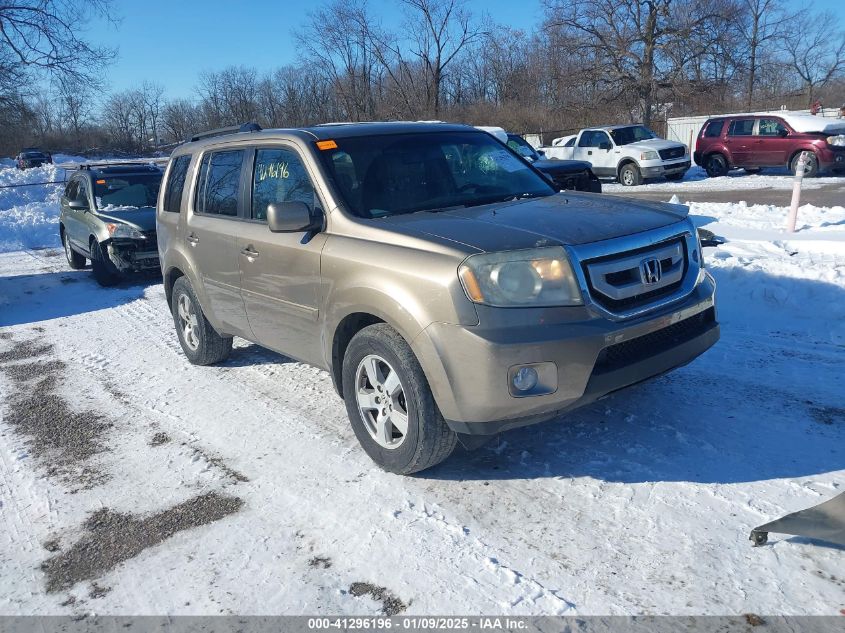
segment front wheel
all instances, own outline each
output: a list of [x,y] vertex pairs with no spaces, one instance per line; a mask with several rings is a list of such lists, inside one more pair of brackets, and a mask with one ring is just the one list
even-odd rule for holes
[[91,253],[92,271],[96,280],[101,286],[106,287],[114,286],[119,283],[121,279],[121,275],[112,262],[108,260],[107,256],[102,246],[98,241],[94,239],[91,244]]
[[177,279],[173,287],[171,308],[173,318],[180,344],[186,356],[191,363],[197,365],[211,365],[225,360],[231,352],[234,338],[222,336],[211,326],[204,314],[194,291],[189,281],[184,276]]
[[61,237],[67,261],[71,269],[76,270],[84,269],[86,262],[86,258],[72,249],[69,239],[65,230],[62,230]]
[[403,338],[391,327],[383,323],[370,326],[360,331],[350,342],[343,360],[343,394],[349,418],[358,441],[373,461],[386,471],[404,475],[425,470],[445,460],[454,451],[458,437],[447,425],[435,402],[426,378],[414,354]]
[[[813,152],[807,152],[808,155],[804,170],[804,177],[815,177],[818,173],[819,169],[818,158]],[[790,171],[794,174],[798,171],[798,164],[802,153],[800,152],[794,156],[790,164]]]
[[639,186],[642,182],[642,178],[640,170],[635,164],[631,163],[624,165],[620,171],[619,180],[623,186]]

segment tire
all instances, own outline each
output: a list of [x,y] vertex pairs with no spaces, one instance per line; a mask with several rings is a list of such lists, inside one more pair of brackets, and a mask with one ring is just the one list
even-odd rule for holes
[[[809,178],[816,177],[819,172],[819,165],[817,156],[813,152],[808,152],[809,154],[808,161],[805,167],[804,176]],[[798,162],[802,152],[798,152],[792,159],[790,162],[790,170],[792,174],[795,174],[798,168]]]
[[679,173],[681,174],[673,174],[667,175],[665,176],[666,180],[671,181],[681,181],[683,178],[685,174],[683,173]]
[[628,163],[622,167],[619,173],[619,181],[624,186],[639,186],[642,182],[642,176],[638,166],[632,163]]
[[94,239],[91,244],[91,258],[93,274],[98,284],[104,287],[110,287],[118,284],[121,280],[122,276],[111,261],[107,257],[98,241]]
[[229,356],[232,350],[233,338],[222,336],[214,329],[205,317],[199,302],[188,279],[183,276],[176,280],[173,288],[171,300],[171,310],[179,341],[185,355],[192,364],[204,366],[221,362]]
[[71,269],[75,270],[79,270],[84,268],[86,264],[86,257],[73,250],[71,246],[65,230],[61,230],[61,237],[67,261]]
[[[344,355],[342,370],[344,399],[351,424],[359,443],[374,462],[388,472],[405,475],[425,470],[447,459],[456,446],[457,436],[446,423],[435,402],[427,380],[417,359],[404,339],[389,325],[381,323],[364,328],[353,337]],[[387,402],[387,416],[379,415],[378,406],[368,407],[380,398],[382,408]],[[359,401],[359,393],[364,401],[364,407]]]
[[727,161],[723,155],[718,153],[712,154],[705,160],[705,169],[709,177],[719,177],[727,175],[729,168]]

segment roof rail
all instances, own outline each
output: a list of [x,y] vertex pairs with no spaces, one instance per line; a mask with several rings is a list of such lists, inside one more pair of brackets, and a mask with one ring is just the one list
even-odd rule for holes
[[190,139],[191,142],[213,137],[218,136],[243,132],[254,132],[262,130],[261,126],[254,122],[251,122],[240,125],[225,127],[194,134]]
[[83,170],[88,170],[114,167],[135,166],[141,166],[151,168],[157,168],[156,162],[162,163],[168,159],[152,159],[147,161],[135,160],[120,161],[98,162],[88,162],[79,164],[78,169]]

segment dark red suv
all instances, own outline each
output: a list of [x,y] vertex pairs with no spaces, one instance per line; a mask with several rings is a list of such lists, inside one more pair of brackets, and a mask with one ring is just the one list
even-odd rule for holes
[[710,177],[723,176],[732,168],[742,168],[746,171],[755,173],[766,167],[787,167],[794,173],[801,151],[810,151],[811,155],[805,171],[805,176],[813,176],[824,170],[845,171],[845,121],[805,115],[737,115],[712,118],[705,122],[697,138],[693,157],[696,164],[704,168]]

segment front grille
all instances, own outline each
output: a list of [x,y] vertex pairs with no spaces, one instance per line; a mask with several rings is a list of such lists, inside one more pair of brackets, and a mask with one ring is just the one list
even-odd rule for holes
[[592,374],[602,374],[622,368],[675,347],[700,335],[715,321],[715,308],[710,308],[694,316],[648,334],[604,348],[599,354]]
[[[682,285],[688,268],[686,242],[681,236],[666,242],[584,262],[582,266],[593,301],[613,312],[621,312],[642,306],[672,294]],[[657,281],[647,280],[643,266],[646,261],[656,261],[659,277]]]
[[565,174],[553,175],[553,181],[561,190],[590,191],[590,181],[588,172],[584,171],[574,174]]
[[671,148],[659,150],[659,154],[662,160],[667,160],[681,158],[686,155],[686,151],[684,147],[674,147]]

